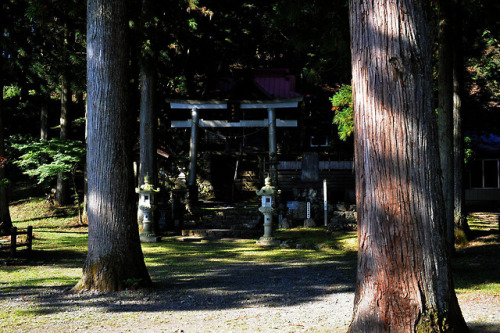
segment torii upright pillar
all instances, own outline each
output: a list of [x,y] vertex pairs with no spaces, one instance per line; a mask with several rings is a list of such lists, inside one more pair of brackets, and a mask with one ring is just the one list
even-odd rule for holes
[[189,176],[188,179],[189,200],[190,204],[196,204],[198,200],[198,195],[196,179],[196,167],[197,159],[198,141],[198,137],[199,117],[197,107],[191,109],[191,117],[192,115],[191,124],[190,152]]
[[277,155],[276,127],[276,116],[275,109],[271,108],[268,108],[269,134],[269,170],[271,181],[272,186],[277,186],[278,180],[277,166],[278,162]]

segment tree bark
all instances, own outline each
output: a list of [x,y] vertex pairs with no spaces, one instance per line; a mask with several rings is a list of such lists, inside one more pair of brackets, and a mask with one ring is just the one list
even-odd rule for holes
[[350,0],[350,20],[355,129],[356,194],[358,211],[358,258],[355,302],[350,332],[468,332],[454,292],[445,235],[445,220],[435,116],[432,108],[431,47],[429,9],[427,3],[414,0],[361,0]]
[[463,187],[464,179],[463,173],[464,165],[464,140],[462,130],[462,104],[464,72],[463,51],[462,22],[462,10],[463,2],[460,0],[454,0],[453,3],[453,64],[453,124],[454,168],[454,222],[455,228],[462,230],[469,238],[470,230],[466,217],[465,200],[465,192]]
[[[0,99],[0,158],[3,160],[0,160],[0,182],[4,181],[6,179],[5,166],[4,164],[5,152],[4,132],[3,117],[4,108],[3,103],[3,96],[4,78],[3,74],[4,54],[3,49],[0,49],[0,87],[2,87],[2,96]],[[12,222],[9,208],[8,189],[7,184],[2,185],[0,184],[0,233],[4,233],[10,231],[12,228]],[[3,19],[0,25],[0,31],[3,31],[4,24]]]
[[[156,76],[154,71],[156,62],[155,54],[153,49],[156,43],[152,39],[149,52],[144,51],[139,62],[140,70],[140,112],[139,116],[140,124],[139,132],[140,138],[140,157],[138,179],[138,185],[144,184],[144,179],[148,174],[151,184],[157,184],[156,149],[156,131],[155,88]],[[148,0],[142,0],[142,14],[140,19],[142,22],[142,26],[146,26],[146,22],[154,15],[151,8],[152,2]],[[143,219],[142,210],[138,209],[138,219],[141,224]]]
[[[10,214],[9,206],[8,191],[8,184],[0,184],[0,233],[4,233],[10,231],[12,228],[12,222]],[[0,159],[0,183],[6,179],[5,164],[5,146],[4,137],[3,114],[3,95],[0,101]],[[3,82],[3,79],[0,73],[0,82]],[[1,87],[3,92],[3,84],[0,84]]]
[[48,138],[48,103],[44,100],[43,99],[41,103],[42,103],[40,111],[40,139],[43,140],[47,140]]
[[453,57],[451,11],[451,5],[449,0],[438,0],[439,12],[438,38],[438,117],[437,115],[440,159],[442,174],[442,183],[445,208],[446,228],[446,239],[451,252],[454,247],[454,175],[453,118]]
[[74,289],[81,290],[97,290],[109,292],[125,289],[128,285],[150,286],[151,281],[144,262],[136,219],[136,210],[132,164],[132,141],[130,137],[133,121],[129,108],[127,91],[128,81],[128,26],[126,2],[118,0],[87,0],[87,50],[88,134],[87,163],[89,235],[88,254],[83,269],[83,276]]
[[143,64],[141,67],[141,85],[140,89],[141,93],[140,110],[140,159],[139,180],[139,184],[143,184],[146,175],[150,175],[150,182],[155,185],[156,181],[156,161],[155,128],[154,95],[154,84],[155,78],[148,64]]
[[[156,155],[155,132],[154,92],[154,86],[155,78],[151,68],[150,59],[146,58],[141,62],[140,81],[140,90],[141,94],[140,99],[140,155],[139,174],[138,181],[139,185],[144,184],[144,178],[149,175],[151,184],[156,184]],[[138,209],[138,219],[141,224],[143,218],[141,209]]]
[[[70,93],[68,75],[65,71],[61,78],[61,97],[60,132],[60,139],[68,139],[69,131],[70,128],[69,111],[71,94]],[[66,205],[68,203],[69,189],[68,191],[69,183],[65,176],[61,173],[59,173],[57,179],[56,191],[55,196],[55,201],[57,205],[62,206]]]

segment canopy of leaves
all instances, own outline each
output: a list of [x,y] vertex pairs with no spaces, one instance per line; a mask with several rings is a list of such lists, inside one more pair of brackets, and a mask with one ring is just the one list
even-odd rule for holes
[[485,30],[480,41],[482,51],[479,56],[470,58],[467,65],[471,81],[471,95],[477,99],[482,100],[483,104],[485,108],[496,108],[500,107],[500,42],[489,30]]
[[45,183],[54,179],[61,172],[65,178],[74,173],[77,167],[82,166],[85,156],[85,145],[79,141],[60,139],[52,139],[50,140],[44,140],[13,144],[13,147],[21,153],[20,159],[14,162],[23,170],[25,174],[38,179],[38,183]]
[[463,110],[464,114],[464,130],[468,132],[475,131],[500,132],[500,86],[500,33],[500,22],[497,17],[500,10],[500,2],[496,0],[464,0],[462,29],[464,38],[465,73]]
[[346,141],[347,139],[352,133],[354,129],[354,124],[352,88],[350,85],[342,85],[338,92],[334,94],[334,96],[330,98],[332,105],[332,109],[335,113],[333,121],[338,127],[338,133],[341,140]]

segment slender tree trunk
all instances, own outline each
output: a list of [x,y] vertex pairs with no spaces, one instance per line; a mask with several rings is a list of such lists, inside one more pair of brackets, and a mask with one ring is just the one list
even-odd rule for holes
[[[2,87],[2,96],[0,99],[0,234],[11,230],[12,226],[12,222],[9,209],[8,188],[7,184],[1,184],[6,181],[5,164],[5,149],[3,115],[4,110],[3,97],[3,89],[4,85],[3,68],[4,61],[3,54],[4,54],[3,49],[0,48],[0,87]],[[3,31],[3,21],[0,25],[0,31]]]
[[43,99],[41,103],[40,114],[40,139],[43,140],[47,140],[48,138],[48,103],[44,100]]
[[356,291],[353,318],[349,332],[468,332],[454,292],[445,235],[445,221],[435,118],[432,108],[431,49],[430,22],[427,16],[430,11],[426,2],[411,0],[350,0],[352,68],[355,118],[355,154],[358,219],[358,257]]
[[[155,132],[154,92],[154,84],[155,80],[154,75],[151,69],[150,59],[143,59],[141,66],[140,79],[140,89],[141,93],[140,104],[140,158],[139,175],[138,179],[139,184],[143,184],[146,176],[149,176],[151,184],[156,184],[156,155]],[[138,219],[142,224],[142,212],[139,208],[138,213]]]
[[[68,139],[70,125],[69,114],[70,101],[71,97],[69,86],[68,74],[64,72],[61,79],[61,104],[60,127],[60,139]],[[68,180],[62,173],[58,173],[55,198],[56,204],[62,206],[68,204],[69,190],[68,191],[69,184]]]
[[[85,221],[88,221],[88,204],[87,206],[88,200],[88,191],[87,170],[87,164],[85,164],[83,172],[83,187],[84,185],[83,193],[84,191],[82,219]],[[88,112],[87,114],[88,97],[87,97],[84,102],[85,102],[85,136],[86,150],[88,150],[87,140],[88,136]]]
[[[4,136],[3,113],[3,95],[0,99],[0,233],[4,233],[11,230],[12,226],[12,221],[10,215],[9,207],[8,190],[8,184],[2,182],[6,181],[5,163],[5,147]],[[3,92],[3,79],[0,73],[0,80]],[[0,60],[0,66],[2,61]]]
[[440,160],[441,165],[444,202],[445,206],[446,228],[446,239],[451,252],[454,246],[454,175],[453,120],[453,57],[451,11],[451,5],[449,0],[438,0],[439,10],[438,45],[439,43],[438,58],[438,129]]
[[[152,185],[157,184],[156,147],[156,125],[155,121],[156,117],[155,106],[155,84],[156,80],[155,69],[155,56],[149,54],[145,55],[143,54],[139,62],[140,70],[140,128],[140,158],[138,180],[139,185],[143,184],[146,176],[149,176],[149,180]],[[151,1],[147,0],[142,0],[142,13],[141,18],[144,27],[146,21],[152,17],[151,6]],[[138,213],[138,220],[142,224],[142,212],[139,208]],[[151,49],[155,47],[155,42],[151,41]],[[151,52],[154,53],[153,49]]]
[[470,234],[470,229],[466,218],[465,201],[465,192],[463,187],[464,179],[463,173],[464,165],[464,142],[462,130],[462,118],[463,74],[464,69],[463,58],[462,16],[462,10],[463,2],[460,0],[453,0],[453,81],[453,123],[454,157],[454,221],[455,227],[463,231],[468,237]]
[[128,27],[126,2],[118,0],[87,0],[87,71],[88,113],[87,164],[89,237],[88,254],[83,269],[83,276],[75,288],[106,291],[115,291],[123,289],[130,283],[146,286],[150,285],[151,281],[145,265],[140,243],[136,219],[136,210],[132,162],[132,141],[130,137],[133,121],[129,108],[127,91],[128,83]]
[[149,175],[151,184],[155,184],[156,180],[156,156],[155,133],[154,91],[154,84],[155,78],[150,68],[150,64],[143,64],[141,67],[141,90],[140,113],[140,161],[139,184],[143,184],[145,176]]

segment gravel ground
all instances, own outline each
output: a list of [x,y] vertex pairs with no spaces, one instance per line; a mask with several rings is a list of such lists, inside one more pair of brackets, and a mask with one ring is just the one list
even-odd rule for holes
[[[154,290],[128,291],[113,294],[85,293],[72,293],[61,288],[22,289],[2,292],[0,296],[0,332],[217,332],[345,332],[351,319],[354,294],[352,282],[354,274],[352,263],[331,261],[326,263],[311,263],[237,264],[225,266],[193,277],[157,279],[162,281]],[[498,296],[479,296],[463,295],[459,297],[463,312],[472,332],[500,332],[500,300]],[[5,313],[26,314],[16,327],[5,327]]]

